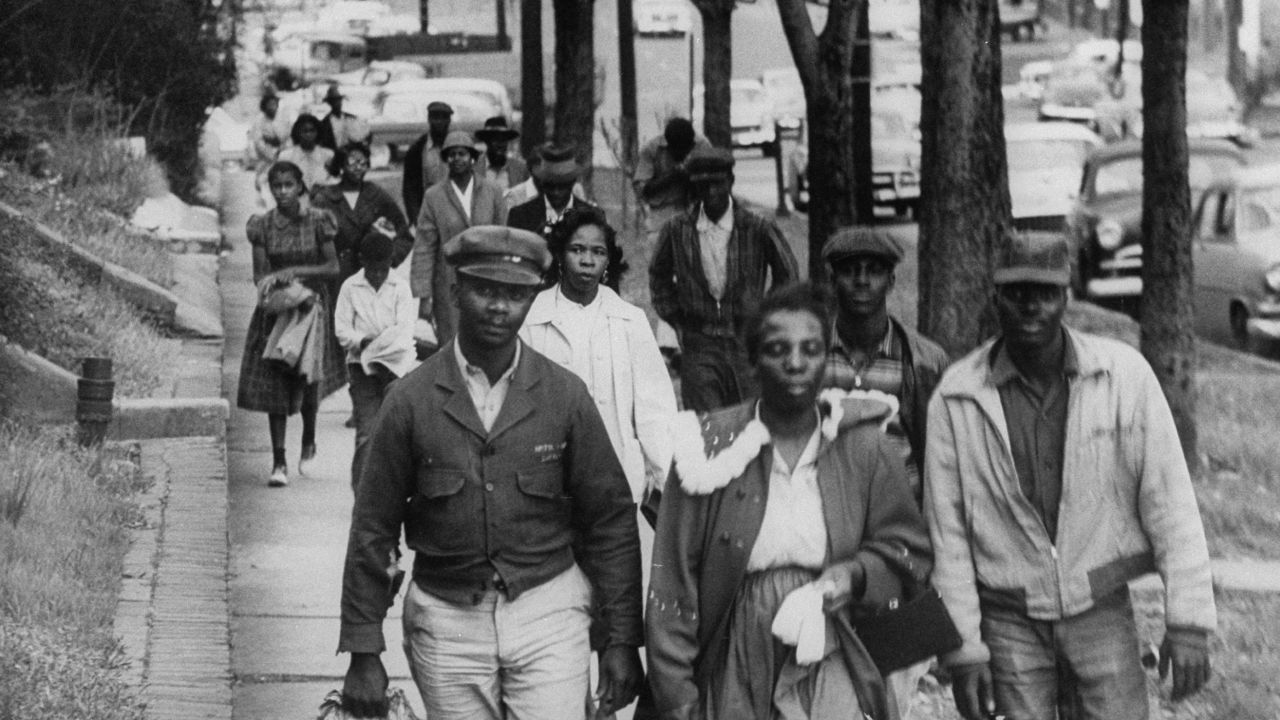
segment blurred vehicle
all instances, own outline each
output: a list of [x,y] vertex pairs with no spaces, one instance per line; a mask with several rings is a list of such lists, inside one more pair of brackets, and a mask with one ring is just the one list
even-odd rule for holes
[[1083,124],[1110,142],[1141,134],[1142,110],[1141,69],[1138,63],[1125,62],[1119,80],[1113,77],[1111,68],[1086,62],[1068,62],[1055,65],[1045,84],[1038,111],[1039,119],[1075,122]]
[[918,75],[897,74],[893,75],[872,77],[872,109],[899,115],[903,118],[916,140],[920,139],[920,130],[922,99]]
[[384,85],[375,102],[375,113],[369,119],[373,145],[387,145],[393,158],[399,157],[405,149],[427,131],[427,106],[433,101],[447,102],[454,109],[450,129],[474,132],[482,127],[486,118],[501,115],[518,124],[506,87],[497,81],[478,78],[430,78],[428,79],[391,81]]
[[314,79],[328,77],[367,66],[367,44],[363,38],[348,34],[317,31],[310,31],[287,35],[276,43],[268,62],[272,71],[286,70],[297,84],[306,85]]
[[636,33],[641,36],[652,37],[682,37],[689,33],[693,26],[693,18],[691,6],[683,0],[640,0],[633,5],[633,17]]
[[[1088,299],[1139,298],[1142,291],[1141,264],[1141,227],[1143,179],[1142,143],[1137,140],[1127,140],[1094,150],[1086,161],[1077,198],[1067,221],[1067,232],[1078,255],[1077,294]],[[1188,144],[1188,162],[1189,184],[1194,196],[1203,188],[1228,179],[1246,163],[1243,153],[1231,142],[1213,139],[1189,139]]]
[[1020,68],[1019,74],[1018,93],[1021,97],[1029,100],[1038,101],[1042,98],[1047,81],[1053,70],[1053,63],[1045,60],[1039,60],[1026,63]]
[[1188,69],[1186,75],[1187,137],[1221,138],[1230,140],[1245,148],[1254,146],[1259,141],[1259,133],[1243,123],[1243,106],[1235,92],[1223,78],[1214,78],[1199,70]]
[[391,9],[388,3],[377,0],[340,0],[322,8],[317,14],[317,25],[323,29],[363,36],[369,35],[374,22],[391,15]]
[[918,0],[869,0],[868,11],[868,31],[872,37],[888,38],[915,41],[919,39],[921,11]]
[[1274,350],[1275,343],[1280,340],[1280,166],[1246,168],[1230,179],[1210,184],[1194,202],[1192,237],[1194,276],[1194,301],[1197,331],[1206,337],[1231,341],[1241,348]]
[[1013,222],[1016,229],[1062,231],[1079,185],[1085,161],[1091,151],[1102,145],[1102,138],[1079,124],[1060,122],[1030,122],[1006,125],[1004,131]]
[[415,62],[403,61],[383,61],[375,60],[366,67],[320,79],[311,85],[314,103],[322,103],[329,84],[337,84],[345,99],[344,110],[362,118],[369,119],[374,113],[378,95],[388,83],[397,81],[423,79],[427,77],[425,67]]
[[1001,33],[1008,34],[1013,41],[1034,39],[1038,29],[1043,31],[1044,27],[1041,20],[1041,13],[1040,0],[999,0],[998,9]]
[[[921,147],[918,135],[912,132],[902,115],[873,108],[872,117],[872,151],[873,159],[872,188],[873,202],[876,207],[892,209],[896,215],[904,215],[916,209],[920,193],[920,178],[919,174]],[[786,175],[786,189],[796,210],[807,211],[809,200],[809,188],[807,180],[809,149],[806,123],[801,129],[800,141],[788,157]]]
[[765,69],[759,79],[770,101],[772,114],[780,127],[789,130],[796,130],[807,117],[807,104],[799,73],[794,67]]
[[[758,147],[767,151],[776,136],[771,99],[758,79],[736,78],[730,80],[730,110],[731,140],[733,148]],[[691,119],[695,127],[702,127],[704,120],[705,86],[699,83],[694,86],[694,105]]]
[[[1079,43],[1073,48],[1067,59],[1067,63],[1084,64],[1107,67],[1115,65],[1118,59],[1120,46],[1114,38],[1090,38]],[[1143,57],[1143,46],[1139,40],[1129,39],[1124,42],[1124,62],[1129,63],[1140,63]]]

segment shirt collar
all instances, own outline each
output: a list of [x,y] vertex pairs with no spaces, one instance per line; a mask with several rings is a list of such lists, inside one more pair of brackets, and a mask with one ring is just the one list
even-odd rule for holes
[[[1000,387],[1022,376],[1007,351],[1007,347],[1002,338],[996,341],[991,350],[991,377],[993,384]],[[1063,329],[1063,336],[1064,344],[1063,375],[1069,377],[1079,374],[1079,363],[1075,349],[1069,335]]]
[[597,288],[596,294],[592,301],[584,306],[569,298],[563,292],[563,283],[561,282],[555,286],[555,296],[557,305],[562,304],[570,308],[577,309],[593,310],[599,308],[602,303],[602,295],[603,285]]
[[370,282],[366,279],[363,269],[351,276],[350,282],[355,286],[364,287],[379,293],[382,288],[394,287],[400,284],[401,280],[394,271],[388,274],[387,278],[383,281],[382,286],[375,291]]
[[[464,378],[470,378],[476,375],[485,375],[483,369],[471,364],[462,353],[459,343],[455,337],[453,344],[455,359]],[[522,354],[522,343],[517,337],[515,353],[510,365],[493,385],[500,383],[511,378],[519,365]]]
[[[793,467],[787,468],[793,473],[798,468],[815,461],[819,447],[822,427],[822,412],[815,406],[814,411],[817,421],[810,437]],[[754,414],[755,420],[763,424],[760,414],[760,401],[756,400]],[[776,446],[774,452],[776,456]]]
[[544,194],[543,196],[544,202],[544,206],[547,218],[559,220],[566,213],[575,206],[575,199],[571,193],[570,198],[563,211],[558,211],[553,208]]
[[474,172],[469,178],[465,187],[459,187],[457,183],[450,177],[448,181],[455,191],[461,194],[466,194],[475,183],[475,176]]
[[[892,319],[886,324],[886,331],[878,347],[878,357],[886,357],[893,358],[897,347],[896,336],[894,332]],[[833,320],[833,326],[831,332],[831,350],[848,356],[849,352],[844,345],[838,330]]]
[[699,232],[705,232],[715,227],[717,227],[726,232],[731,232],[733,224],[734,201],[730,198],[727,208],[719,220],[713,222],[706,214],[703,205],[699,204],[697,224],[697,228]]

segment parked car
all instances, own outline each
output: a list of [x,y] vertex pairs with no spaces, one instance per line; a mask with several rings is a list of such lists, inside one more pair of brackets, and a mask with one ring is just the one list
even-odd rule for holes
[[1025,99],[1038,102],[1042,99],[1045,87],[1053,70],[1053,62],[1045,60],[1037,60],[1023,64],[1019,72],[1018,95]]
[[794,67],[765,69],[759,79],[769,98],[774,118],[782,128],[790,130],[798,129],[801,123],[806,119],[807,104],[799,73]]
[[999,0],[998,9],[1001,32],[1009,35],[1010,39],[1014,41],[1034,39],[1037,30],[1043,31],[1044,27],[1042,23],[1040,0]]
[[[733,148],[744,148],[757,147],[767,151],[776,136],[772,102],[760,80],[745,78],[735,78],[730,81],[730,108],[731,140]],[[694,102],[692,121],[695,127],[703,127],[705,87],[700,83],[694,86]]]
[[868,9],[868,32],[873,37],[912,41],[918,41],[921,15],[919,0],[869,0]]
[[1251,147],[1259,141],[1259,133],[1243,123],[1243,106],[1235,92],[1224,78],[1210,76],[1196,69],[1188,69],[1186,73],[1186,93],[1187,131],[1189,137],[1221,138],[1230,140],[1243,148]]
[[1229,179],[1211,183],[1197,199],[1192,226],[1195,305],[1197,332],[1211,339],[1230,340],[1242,348],[1273,350],[1280,337],[1280,166],[1246,168]]
[[1046,81],[1038,112],[1039,120],[1056,120],[1082,123],[1110,142],[1132,136],[1141,136],[1142,102],[1140,65],[1126,61],[1119,79],[1113,78],[1112,67],[1085,62],[1067,62],[1056,65]]
[[[1141,227],[1143,179],[1142,147],[1140,141],[1128,140],[1096,149],[1085,162],[1079,193],[1067,221],[1067,230],[1078,256],[1077,294],[1090,299],[1138,299],[1142,292],[1141,265]],[[1228,179],[1246,162],[1243,153],[1231,142],[1213,139],[1189,139],[1188,144],[1188,162],[1189,184],[1194,194],[1206,187]]]
[[313,99],[314,103],[321,103],[330,84],[337,84],[345,99],[343,110],[365,119],[371,118],[375,114],[378,95],[388,83],[403,80],[426,79],[426,69],[419,63],[407,61],[393,61],[373,61],[366,67],[338,74],[319,80],[312,85]]
[[[1092,38],[1081,41],[1073,48],[1066,61],[1074,63],[1086,63],[1098,66],[1114,66],[1118,59],[1120,46],[1114,38]],[[1129,39],[1124,42],[1124,62],[1140,63],[1143,57],[1143,47],[1140,41],[1135,39]]]
[[[916,210],[920,193],[920,142],[918,136],[910,130],[906,120],[899,114],[877,109],[872,112],[872,151],[873,157],[872,190],[874,206],[888,208],[900,216]],[[806,211],[809,203],[809,189],[807,178],[809,152],[806,125],[802,126],[800,140],[787,159],[786,187],[794,207],[799,211]]]
[[1029,122],[1006,125],[1004,130],[1013,221],[1016,228],[1023,230],[1062,231],[1079,185],[1085,161],[1091,151],[1102,145],[1102,138],[1079,124],[1062,122]]
[[499,115],[511,118],[513,123],[518,124],[506,87],[498,81],[478,78],[431,78],[415,80],[400,80],[387,83],[379,94],[375,106],[375,113],[369,120],[373,145],[385,145],[390,148],[392,157],[397,157],[428,129],[427,106],[434,101],[446,101],[453,109],[451,128],[474,132],[482,127],[485,119]]
[[693,26],[692,12],[688,3],[683,0],[640,0],[634,4],[632,13],[636,32],[639,36],[656,37],[683,37],[689,33]]
[[312,31],[290,34],[280,39],[273,49],[270,59],[271,68],[275,71],[286,70],[297,83],[305,85],[318,78],[330,77],[337,74],[365,67],[367,63],[368,52],[366,41],[361,37],[340,33]]

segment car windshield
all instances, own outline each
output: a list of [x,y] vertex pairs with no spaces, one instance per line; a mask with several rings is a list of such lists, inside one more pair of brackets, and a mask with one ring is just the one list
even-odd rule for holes
[[1008,163],[1010,171],[1019,172],[1034,171],[1052,168],[1071,168],[1078,170],[1082,167],[1088,151],[1088,144],[1078,141],[1040,139],[1016,141],[1008,144],[1006,150]]
[[1246,233],[1269,229],[1280,225],[1280,185],[1271,187],[1252,189],[1242,193],[1238,214],[1238,231]]
[[[1094,194],[1098,196],[1141,193],[1143,186],[1143,174],[1141,156],[1119,158],[1098,167],[1094,180]],[[1190,188],[1201,188],[1215,181],[1227,178],[1238,165],[1237,161],[1229,155],[1211,154],[1193,154],[1189,156],[1188,170]]]
[[755,105],[763,102],[763,90],[759,87],[751,86],[753,87],[735,87],[731,88],[731,106]]

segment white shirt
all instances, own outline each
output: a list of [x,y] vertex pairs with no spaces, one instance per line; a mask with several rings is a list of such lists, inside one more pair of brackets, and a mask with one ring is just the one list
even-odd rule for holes
[[[347,350],[346,359],[348,363],[358,363],[367,374],[373,363],[382,364],[399,378],[417,365],[413,332],[419,304],[413,297],[407,280],[390,273],[379,289],[373,288],[361,270],[344,281],[335,304],[334,327],[339,344]],[[374,338],[362,352],[359,347],[363,339]]]
[[485,430],[491,429],[503,405],[515,371],[520,361],[522,342],[517,341],[515,353],[510,366],[500,377],[497,382],[491,384],[484,370],[469,363],[461,351],[459,343],[455,340],[453,344],[455,358],[461,371],[470,396]]
[[461,188],[450,178],[449,184],[455,194],[461,202],[468,223],[470,223],[471,217],[472,201],[475,184],[474,177],[469,178],[465,188]]
[[814,431],[797,461],[794,469],[789,467],[774,446],[770,445],[773,455],[766,506],[760,529],[747,563],[747,571],[757,571],[786,566],[820,569],[824,565],[827,553],[828,537],[817,473],[817,457],[820,434],[820,425]]
[[733,202],[731,198],[727,208],[719,221],[711,221],[705,212],[705,208],[700,207],[696,227],[699,235],[700,257],[711,294],[718,301],[722,299],[727,281],[727,253],[728,245],[733,229]]
[[328,173],[327,165],[333,159],[334,151],[318,145],[308,152],[297,146],[291,146],[284,149],[278,157],[278,161],[290,161],[299,167],[303,174],[303,180],[308,192],[317,186],[333,184],[335,178]]
[[[594,376],[592,359],[594,354],[608,354],[610,340],[607,327],[600,326],[602,301],[602,295],[598,292],[591,302],[583,306],[563,295],[562,284],[557,283],[555,293],[555,313],[563,322],[562,327],[571,350],[571,358],[568,368],[581,378],[591,389],[598,383]],[[600,385],[612,385],[612,378],[600,378]],[[598,408],[603,416],[606,409]]]
[[552,225],[559,222],[568,211],[575,206],[575,200],[572,195],[562,211],[556,211],[553,207],[548,199],[544,195],[545,217],[547,225]]

